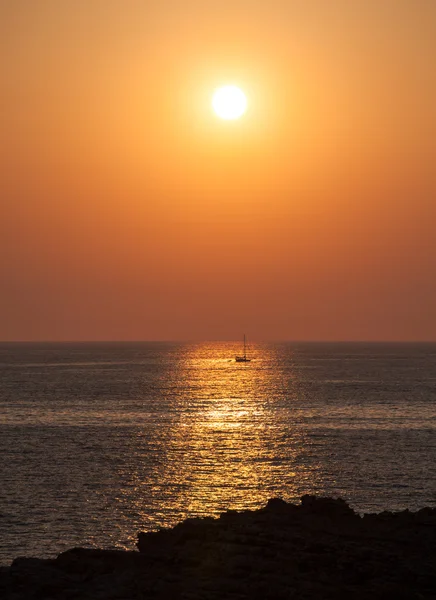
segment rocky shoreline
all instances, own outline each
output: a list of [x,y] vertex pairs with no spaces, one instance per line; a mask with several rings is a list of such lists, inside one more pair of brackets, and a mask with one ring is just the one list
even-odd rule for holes
[[78,548],[62,553],[55,559],[17,558],[11,566],[0,569],[0,597],[4,600],[114,600],[185,599],[189,600],[294,599],[412,600],[436,599],[436,508],[425,508],[417,512],[382,513],[359,516],[343,500],[304,496],[300,505],[292,505],[274,498],[262,510],[241,512],[229,511],[217,518],[189,519],[171,529],[138,534],[138,552],[82,549]]

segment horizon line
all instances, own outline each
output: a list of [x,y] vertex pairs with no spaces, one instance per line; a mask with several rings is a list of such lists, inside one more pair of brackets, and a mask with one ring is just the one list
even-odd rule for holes
[[[213,343],[240,342],[239,338],[237,339],[150,339],[77,339],[67,339],[63,340],[49,339],[34,340],[30,339],[10,340],[0,340],[0,344],[91,344],[106,343],[110,344],[157,343]],[[436,340],[416,339],[393,340],[385,339],[378,340],[366,339],[268,339],[251,339],[250,343],[316,343],[321,344],[325,343],[344,344],[348,343],[365,344],[415,344],[419,343],[424,344],[435,344]]]

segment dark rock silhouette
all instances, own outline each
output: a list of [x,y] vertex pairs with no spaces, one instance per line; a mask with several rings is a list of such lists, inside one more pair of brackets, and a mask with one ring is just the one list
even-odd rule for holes
[[425,508],[415,513],[407,511],[359,516],[342,500],[304,496],[301,505],[295,506],[278,499],[271,500],[261,510],[240,512],[228,511],[218,518],[188,519],[172,529],[138,535],[138,552],[76,549],[65,552],[51,560],[18,558],[8,567],[0,570],[0,598],[5,600],[116,599],[259,599],[342,599],[401,600],[436,599],[436,508]]

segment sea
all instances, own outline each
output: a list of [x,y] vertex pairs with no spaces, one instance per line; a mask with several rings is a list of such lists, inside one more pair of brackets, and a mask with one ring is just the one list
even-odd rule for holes
[[0,565],[8,565],[18,556],[52,557],[72,547],[120,548],[134,550],[138,532],[170,527],[189,517],[216,516],[227,510],[255,510],[276,496],[297,504],[304,494],[344,498],[359,514],[436,506],[436,343],[253,343],[248,346],[249,363],[235,363],[235,355],[241,353],[241,343],[137,343],[2,343],[0,347]]

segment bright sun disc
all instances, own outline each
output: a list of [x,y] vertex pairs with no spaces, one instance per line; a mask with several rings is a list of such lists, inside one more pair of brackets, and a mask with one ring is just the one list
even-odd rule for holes
[[228,120],[237,119],[245,112],[247,105],[247,100],[245,95],[241,89],[233,85],[228,85],[223,87],[218,88],[214,93],[212,101],[212,105],[215,112],[220,118]]

